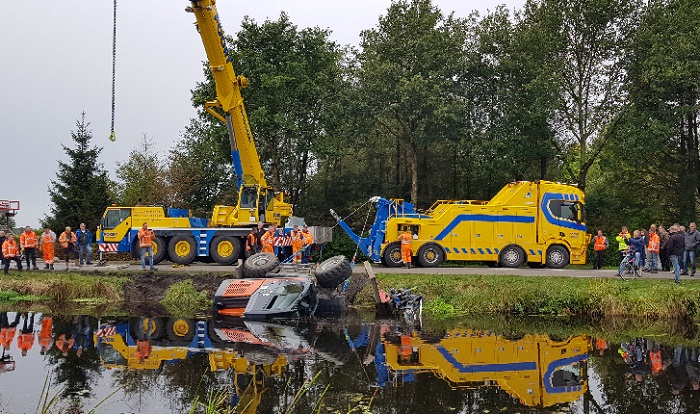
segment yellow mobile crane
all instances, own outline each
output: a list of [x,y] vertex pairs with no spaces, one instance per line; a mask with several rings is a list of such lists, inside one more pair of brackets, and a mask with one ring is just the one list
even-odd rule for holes
[[[131,252],[136,255],[138,250],[137,232],[146,221],[156,234],[153,247],[155,264],[167,258],[178,264],[188,264],[198,257],[210,257],[220,264],[233,264],[240,255],[242,241],[252,227],[259,221],[281,225],[292,216],[293,206],[284,200],[284,192],[276,192],[268,183],[262,168],[248,120],[241,93],[247,82],[245,77],[236,75],[226,43],[215,0],[193,0],[185,10],[195,15],[197,29],[201,37],[216,84],[217,99],[205,103],[205,110],[226,125],[230,142],[233,167],[238,188],[238,202],[236,206],[215,205],[210,220],[191,217],[191,213],[184,209],[167,209],[161,206],[111,206],[106,209],[97,232],[97,241],[100,252]],[[310,231],[317,245],[331,241],[329,229],[312,227]]]

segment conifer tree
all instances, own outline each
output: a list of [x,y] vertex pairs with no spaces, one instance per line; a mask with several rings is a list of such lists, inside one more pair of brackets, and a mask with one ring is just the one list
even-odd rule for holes
[[44,218],[42,225],[48,226],[56,231],[62,231],[65,226],[70,226],[75,229],[82,222],[86,223],[87,228],[94,232],[106,207],[112,203],[113,199],[111,190],[112,184],[102,164],[98,163],[98,157],[103,147],[91,147],[92,132],[83,112],[80,120],[76,121],[76,130],[71,132],[71,137],[75,144],[74,149],[62,145],[68,159],[58,160],[59,167],[56,180],[52,180],[49,190],[51,202],[51,215]]

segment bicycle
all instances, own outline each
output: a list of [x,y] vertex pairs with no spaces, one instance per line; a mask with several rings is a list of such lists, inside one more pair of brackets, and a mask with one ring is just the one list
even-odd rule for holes
[[623,275],[627,275],[629,277],[633,275],[637,277],[642,277],[642,271],[641,267],[635,265],[635,251],[627,250],[623,259],[621,263],[624,267],[622,272],[617,274],[621,279],[626,280]]

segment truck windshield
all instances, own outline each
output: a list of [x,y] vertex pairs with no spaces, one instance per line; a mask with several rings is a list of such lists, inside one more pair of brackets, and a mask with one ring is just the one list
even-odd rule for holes
[[130,209],[109,209],[103,219],[103,229],[113,229],[130,216]]

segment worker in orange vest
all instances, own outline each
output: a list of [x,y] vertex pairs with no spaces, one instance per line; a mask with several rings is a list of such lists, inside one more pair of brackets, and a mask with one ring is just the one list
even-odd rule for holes
[[411,268],[412,256],[411,247],[410,242],[411,244],[412,237],[410,232],[407,227],[404,232],[399,235],[398,239],[401,244],[401,250],[402,260],[405,268]]
[[266,253],[270,253],[274,254],[274,241],[277,230],[277,225],[272,223],[269,227],[267,232],[262,236],[260,240],[262,245],[262,252]]
[[253,227],[249,233],[246,237],[245,248],[245,257],[247,258],[254,254],[258,252],[258,227]]
[[148,253],[150,270],[152,271],[155,270],[153,260],[153,249],[152,244],[155,237],[153,230],[149,229],[147,222],[144,222],[141,229],[138,232],[139,245],[141,253],[141,262],[142,270],[146,271],[145,262],[145,257]]
[[15,240],[14,235],[10,233],[7,235],[7,239],[3,242],[2,246],[2,250],[4,259],[4,266],[3,270],[5,275],[7,275],[9,270],[11,260],[16,262],[18,271],[22,272],[22,264],[20,258],[20,249]]
[[56,239],[56,234],[52,230],[47,227],[44,230],[41,236],[41,244],[38,246],[42,253],[43,259],[45,263],[45,269],[54,270],[55,245]]
[[78,252],[76,246],[77,238],[75,234],[71,231],[71,227],[68,226],[63,233],[59,236],[59,241],[64,251],[65,260],[66,264],[66,270],[70,269],[69,268],[70,255],[72,252],[77,261]]
[[48,316],[42,315],[41,324],[41,329],[39,335],[40,354],[43,355],[50,349],[53,343],[53,324],[52,317]]
[[136,350],[133,356],[138,359],[140,363],[143,363],[145,359],[149,357],[151,353],[151,346],[150,342],[152,329],[151,328],[151,318],[144,318],[139,321],[139,329],[137,329],[137,337]]
[[650,273],[657,273],[659,266],[660,262],[659,258],[660,246],[660,237],[657,232],[657,228],[655,224],[651,224],[649,231],[649,241],[647,247],[649,255],[648,260],[649,269]]
[[309,263],[311,256],[311,246],[313,245],[314,241],[313,237],[309,231],[308,226],[304,225],[302,229],[302,236],[304,240],[304,252],[302,260],[302,263]]
[[34,328],[34,314],[30,313],[29,315],[25,313],[24,318],[23,326],[17,339],[17,343],[18,347],[21,351],[22,357],[26,356],[28,352],[32,347],[34,343],[35,339]]
[[20,248],[24,251],[27,268],[29,270],[31,265],[31,270],[38,270],[36,263],[36,251],[38,244],[38,239],[36,233],[32,230],[30,226],[26,226],[24,232],[20,236]]
[[608,239],[603,234],[602,230],[598,230],[597,235],[593,238],[595,258],[593,269],[602,269],[604,258],[605,251],[608,249],[609,245]]
[[294,226],[291,232],[292,244],[293,263],[301,264],[304,248],[304,239],[301,231],[298,225],[294,225]]

